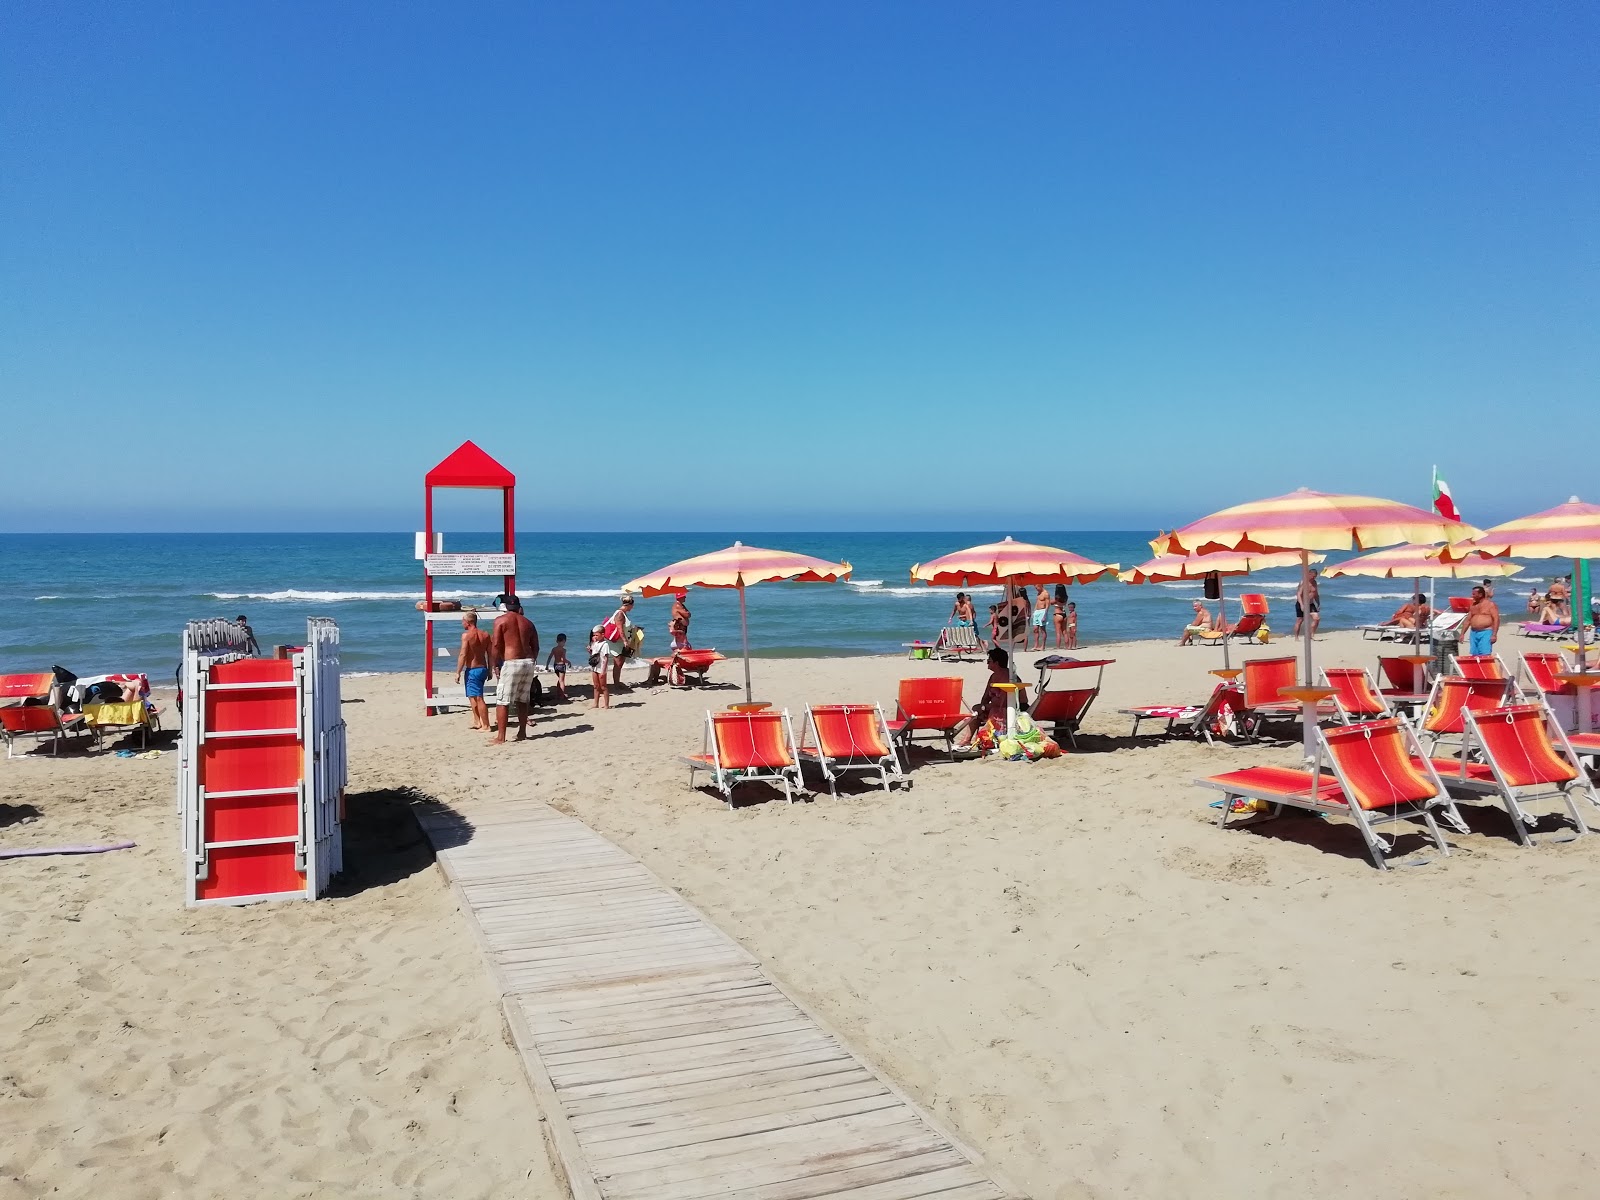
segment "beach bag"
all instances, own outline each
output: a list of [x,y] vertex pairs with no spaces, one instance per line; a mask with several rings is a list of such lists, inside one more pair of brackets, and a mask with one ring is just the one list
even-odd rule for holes
[[1270,643],[1271,637],[1271,631],[1269,627],[1264,624],[1258,628],[1255,637],[1259,644],[1266,644]]

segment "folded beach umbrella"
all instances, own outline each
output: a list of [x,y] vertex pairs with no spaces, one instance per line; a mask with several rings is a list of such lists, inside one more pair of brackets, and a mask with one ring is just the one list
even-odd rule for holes
[[[1413,583],[1413,595],[1420,594],[1421,579],[1450,579],[1511,576],[1520,572],[1521,566],[1502,559],[1493,560],[1477,555],[1450,562],[1441,557],[1444,546],[1408,544],[1373,552],[1338,564],[1323,571],[1326,576],[1335,577],[1410,578]],[[1424,625],[1419,616],[1414,628],[1420,631]],[[1430,646],[1433,632],[1429,625]]]
[[[1290,494],[1229,507],[1151,541],[1153,552],[1203,557],[1218,552],[1299,551],[1303,581],[1309,582],[1311,551],[1365,549],[1403,543],[1461,542],[1480,532],[1473,527],[1420,508],[1380,498],[1317,492],[1302,488]],[[1307,757],[1315,757],[1315,705],[1305,704],[1303,708]],[[1304,623],[1304,685],[1313,685],[1311,621]]]
[[[1119,573],[1118,577],[1123,583],[1134,584],[1186,581],[1203,581],[1208,574],[1219,575],[1219,610],[1225,626],[1225,600],[1220,589],[1220,577],[1242,576],[1256,570],[1294,566],[1300,564],[1300,556],[1293,552],[1253,553],[1219,552],[1201,557],[1171,554],[1158,556],[1130,570]],[[1225,636],[1222,641],[1224,669],[1231,669],[1228,640]],[[1324,561],[1325,555],[1312,555],[1311,562],[1318,563]],[[1157,541],[1161,541],[1166,535],[1158,535]]]
[[1600,558],[1600,506],[1584,503],[1575,496],[1565,503],[1539,513],[1497,525],[1465,543],[1447,548],[1445,558],[1457,559],[1465,555],[1470,562],[1481,556],[1529,559],[1572,559],[1575,567],[1574,581],[1581,594],[1572,597],[1574,622],[1579,650],[1580,671],[1587,672],[1587,654],[1585,648],[1584,616],[1589,607],[1589,584],[1586,560]]
[[[1087,583],[1118,571],[1118,564],[1100,564],[1060,548],[1017,542],[1008,536],[1002,541],[969,548],[911,567],[910,582],[921,582],[933,586],[956,586],[1005,585],[1009,610],[1014,588],[1057,583]],[[1019,678],[1015,653],[1016,635],[1015,622],[1008,622],[1012,636],[1011,666],[1013,679]]]
[[748,585],[766,582],[832,582],[850,577],[853,567],[848,563],[837,563],[791,552],[751,547],[736,541],[731,547],[674,563],[624,584],[624,590],[641,592],[645,597],[653,597],[690,587],[711,588],[737,588],[739,596],[747,702],[753,702],[751,682],[745,590]]

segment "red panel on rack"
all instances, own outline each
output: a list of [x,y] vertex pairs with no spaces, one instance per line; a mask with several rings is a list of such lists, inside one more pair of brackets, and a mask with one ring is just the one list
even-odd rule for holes
[[305,876],[295,869],[295,845],[291,842],[265,845],[219,848],[209,850],[209,878],[197,881],[197,900],[266,895],[305,891]]
[[304,761],[304,747],[292,736],[280,735],[272,738],[228,739],[208,742],[203,745],[198,761],[198,785],[214,792],[256,789],[294,785],[301,780]]
[[221,799],[207,798],[203,834],[206,843],[275,837],[296,837],[299,832],[299,792],[291,792],[270,796],[238,797]]
[[[298,727],[298,688],[278,686],[256,691],[206,691],[205,727],[208,733],[263,729],[293,729]],[[294,663],[290,660],[246,659],[233,662],[218,664],[211,669],[210,682],[214,684],[267,683],[292,684],[295,680]]]

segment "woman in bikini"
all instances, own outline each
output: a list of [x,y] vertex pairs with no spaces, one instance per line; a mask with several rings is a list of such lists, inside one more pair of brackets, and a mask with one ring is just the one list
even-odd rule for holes
[[1068,634],[1068,592],[1065,584],[1057,584],[1054,589],[1053,612],[1052,616],[1055,635],[1055,648],[1060,649],[1067,648]]

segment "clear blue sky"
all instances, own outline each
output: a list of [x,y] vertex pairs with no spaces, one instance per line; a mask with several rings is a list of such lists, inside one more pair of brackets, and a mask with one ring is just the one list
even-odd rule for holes
[[1600,313],[1600,6],[1585,3],[1085,4],[1050,3],[74,4],[13,0],[0,15],[0,529],[410,529],[419,522],[421,473],[468,435],[519,473],[522,525],[558,529],[1136,528],[1170,526],[1226,504],[1306,485],[1427,501],[1428,466],[1437,460],[1469,518],[1486,523],[1594,492]]

